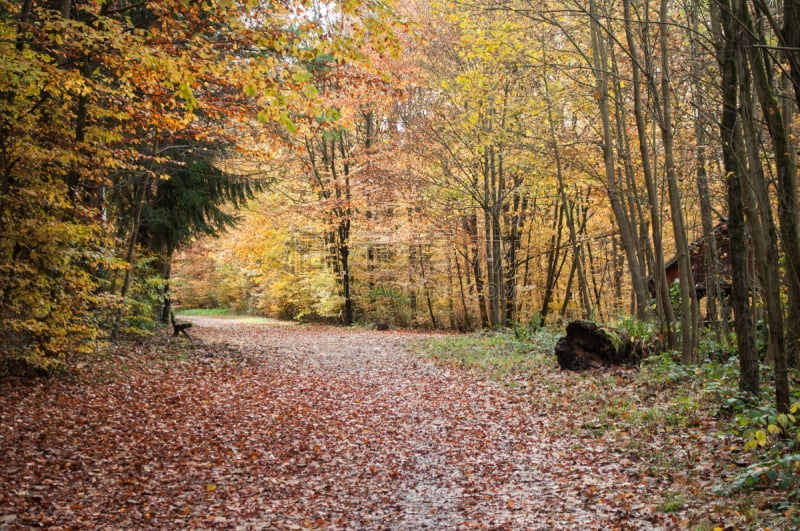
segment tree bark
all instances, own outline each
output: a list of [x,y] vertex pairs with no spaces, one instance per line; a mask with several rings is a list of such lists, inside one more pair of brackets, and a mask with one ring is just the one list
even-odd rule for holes
[[661,98],[662,110],[660,124],[664,148],[665,164],[674,237],[680,277],[682,350],[682,361],[686,363],[695,362],[695,351],[698,340],[698,327],[699,315],[691,260],[689,254],[688,243],[674,156],[674,130],[673,126],[669,52],[668,28],[669,16],[668,12],[669,0],[661,0],[660,19],[661,25]]
[[602,128],[604,166],[607,192],[612,209],[619,228],[627,259],[637,303],[637,317],[645,321],[651,313],[649,307],[649,297],[644,276],[641,265],[638,260],[637,243],[635,234],[621,201],[619,187],[616,179],[612,132],[611,128],[608,89],[608,68],[604,42],[599,22],[597,6],[595,0],[590,0],[591,31],[592,45],[592,68],[595,79],[595,85]]
[[467,233],[470,239],[470,261],[478,307],[481,328],[486,328],[490,327],[486,304],[484,279],[481,266],[478,238],[478,231],[477,214],[473,213],[466,216],[463,221]]
[[[633,22],[630,0],[623,0],[623,10],[625,21],[626,37],[632,61],[632,69],[634,104],[634,110],[643,175],[647,192],[655,262],[652,273],[655,289],[657,314],[664,334],[670,347],[676,344],[674,323],[675,319],[664,266],[665,262],[661,220],[659,209],[660,202],[655,178],[652,166],[650,152],[648,148],[647,129],[642,91],[642,67],[640,61],[640,54],[632,26]],[[647,31],[647,23],[643,28]],[[648,58],[650,52],[646,51]],[[648,70],[647,75],[651,74]]]
[[540,317],[543,325],[544,324],[550,312],[550,306],[553,296],[564,262],[561,258],[561,249],[562,245],[561,241],[563,229],[563,223],[565,206],[560,195],[555,198],[553,223],[552,227],[553,233],[551,236],[548,249],[546,253],[546,266],[545,283],[543,289],[543,296]]
[[[545,96],[547,103],[547,113],[551,145],[556,164],[556,175],[562,203],[565,207],[563,211],[566,219],[567,227],[569,231],[574,273],[578,275],[579,289],[581,294],[582,310],[582,317],[587,318],[591,315],[592,306],[588,296],[582,246],[579,241],[574,218],[574,203],[570,204],[570,200],[567,196],[567,187],[564,179],[560,147],[557,140],[548,80],[545,74],[544,79]],[[566,308],[567,299],[565,298],[562,316]],[[570,279],[574,276],[571,270]]]
[[[136,199],[137,203],[132,226],[125,259],[128,264],[124,277],[123,284],[121,290],[120,296],[123,301],[127,297],[131,284],[136,261],[136,255],[135,251],[141,226],[141,219],[148,188],[150,184],[150,177],[146,174],[137,192]],[[112,341],[117,339],[124,310],[124,308],[120,308],[117,314],[111,333]]]
[[756,278],[759,280],[763,302],[767,312],[768,349],[765,361],[770,364],[774,363],[777,348],[783,349],[783,319],[780,299],[779,268],[780,260],[779,256],[777,230],[773,217],[767,179],[765,175],[760,155],[760,140],[756,127],[756,119],[751,88],[751,80],[743,46],[738,46],[737,51],[737,67],[740,73],[740,109],[743,137],[748,158],[749,170],[745,177],[742,191],[743,204],[750,231],[752,246],[755,251]]
[[738,124],[737,95],[740,81],[736,61],[736,45],[740,29],[733,12],[731,0],[719,0],[719,9],[714,9],[717,54],[722,78],[722,112],[720,125],[723,159],[726,177],[729,220],[729,233],[731,249],[732,291],[731,298],[734,315],[740,364],[739,389],[758,397],[759,391],[759,368],[755,342],[755,333],[749,298],[748,248],[745,237],[745,221],[742,200],[742,181],[745,170],[743,163],[746,159],[741,130]]
[[[791,307],[793,301],[800,301],[800,278],[796,273],[795,267],[800,265],[800,231],[798,227],[798,205],[795,161],[789,141],[789,132],[784,121],[783,113],[777,100],[775,87],[769,72],[767,59],[764,55],[764,44],[758,40],[751,14],[745,0],[736,0],[741,2],[738,12],[742,26],[741,33],[747,53],[753,78],[753,82],[771,138],[778,180],[778,215],[780,219],[787,267],[786,283]],[[788,413],[790,404],[786,351],[783,339],[783,325],[782,314],[779,310],[777,314],[769,312],[770,326],[780,330],[771,339],[776,342],[774,346],[775,364],[775,387],[777,408],[780,413]]]
[[689,25],[687,29],[691,50],[692,96],[692,103],[695,110],[694,120],[696,143],[695,153],[696,173],[696,181],[704,241],[707,242],[704,249],[705,275],[706,317],[719,342],[727,332],[726,321],[720,319],[720,304],[719,273],[717,268],[718,256],[708,181],[706,149],[706,129],[708,121],[705,109],[705,93],[701,80],[703,68],[698,40],[700,26],[699,20],[700,0],[692,0],[691,8],[688,13]]

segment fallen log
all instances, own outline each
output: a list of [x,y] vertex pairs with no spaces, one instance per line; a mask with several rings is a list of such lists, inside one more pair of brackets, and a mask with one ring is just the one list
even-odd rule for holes
[[628,333],[623,330],[617,330],[599,326],[591,321],[577,320],[569,323],[566,328],[566,336],[561,337],[556,344],[555,351],[559,365],[563,369],[578,371],[594,368],[638,363],[638,357],[635,353],[631,339]]

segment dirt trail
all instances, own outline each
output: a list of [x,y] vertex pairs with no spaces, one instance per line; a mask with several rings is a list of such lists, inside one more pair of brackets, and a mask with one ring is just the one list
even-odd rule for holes
[[[8,480],[0,499],[0,529],[40,524],[56,528],[381,529],[673,529],[652,507],[651,482],[625,476],[624,457],[612,455],[600,442],[552,434],[549,417],[530,400],[530,395],[422,359],[405,348],[418,334],[270,324],[252,324],[222,318],[192,317],[191,335],[201,344],[178,368],[86,386],[61,383],[0,398],[3,416],[0,449],[10,453],[1,477]],[[609,488],[609,476],[624,479],[618,488]]]
[[[575,440],[551,438],[548,419],[520,392],[439,366],[408,353],[408,342],[423,338],[421,334],[290,326],[236,325],[221,319],[193,318],[196,334],[207,341],[219,341],[268,354],[271,364],[281,371],[280,387],[297,390],[297,407],[308,408],[307,442],[293,441],[304,449],[318,439],[328,443],[331,430],[338,433],[345,447],[298,455],[294,472],[305,488],[306,504],[314,505],[324,521],[344,526],[401,529],[505,528],[512,529],[652,529],[660,527],[652,518],[646,493],[616,492],[608,499],[593,495],[600,483],[608,481],[595,454],[608,449],[592,446],[578,447]],[[274,513],[286,516],[296,508],[284,503]]]

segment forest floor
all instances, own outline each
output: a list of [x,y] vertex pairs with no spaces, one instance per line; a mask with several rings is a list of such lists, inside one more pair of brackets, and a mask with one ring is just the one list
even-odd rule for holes
[[[734,529],[730,522],[739,515],[728,501],[708,494],[716,470],[726,467],[712,449],[738,444],[710,428],[700,435],[630,433],[624,430],[600,437],[589,420],[590,404],[569,404],[566,386],[582,385],[577,377],[561,377],[556,369],[509,385],[410,352],[409,345],[434,334],[318,327],[191,316],[193,342],[161,337],[109,349],[102,363],[88,363],[73,374],[44,380],[0,378],[0,529],[43,527],[71,529],[506,529]],[[654,466],[648,447],[619,443],[638,436],[660,447],[672,445],[694,465],[692,472]],[[601,376],[623,384],[632,380],[627,369]]]

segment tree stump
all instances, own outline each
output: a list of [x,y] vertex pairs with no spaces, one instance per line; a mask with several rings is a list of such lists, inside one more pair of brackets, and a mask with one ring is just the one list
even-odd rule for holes
[[566,336],[561,337],[556,344],[555,351],[559,365],[563,369],[578,371],[593,368],[637,363],[638,359],[634,352],[632,341],[628,333],[623,330],[614,330],[599,326],[591,321],[576,320],[568,324],[566,328]]

